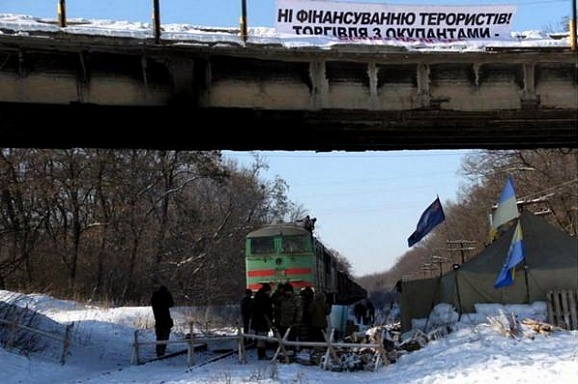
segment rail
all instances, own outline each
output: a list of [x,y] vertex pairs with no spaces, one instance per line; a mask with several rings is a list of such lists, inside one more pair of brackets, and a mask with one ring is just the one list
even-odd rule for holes
[[[161,32],[162,31],[161,24],[160,0],[153,0],[153,28],[155,43],[160,44]],[[242,11],[240,19],[240,34],[244,42],[246,42],[248,37],[247,30],[247,0],[241,0],[241,5]],[[66,0],[58,0],[57,11],[58,23],[59,27],[67,27],[66,8]]]

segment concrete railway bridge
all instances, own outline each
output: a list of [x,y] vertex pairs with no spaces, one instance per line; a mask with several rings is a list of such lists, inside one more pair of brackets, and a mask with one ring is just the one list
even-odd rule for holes
[[187,150],[229,149],[234,150],[301,150],[332,151],[447,149],[514,149],[578,147],[578,104],[577,53],[569,48],[509,48],[470,52],[409,51],[393,47],[348,44],[339,47],[290,49],[279,45],[183,44],[174,41],[157,43],[143,39],[43,32],[43,36],[33,35],[0,34],[0,142],[2,147],[66,148],[71,147],[136,148]]

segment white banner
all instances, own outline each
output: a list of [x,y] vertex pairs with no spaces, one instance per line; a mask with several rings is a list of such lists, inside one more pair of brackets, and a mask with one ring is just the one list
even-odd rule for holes
[[516,10],[515,6],[505,5],[470,6],[398,5],[311,0],[276,0],[275,28],[277,32],[299,35],[320,36],[330,36],[345,40],[457,41],[462,40],[496,40],[511,39],[511,24]]

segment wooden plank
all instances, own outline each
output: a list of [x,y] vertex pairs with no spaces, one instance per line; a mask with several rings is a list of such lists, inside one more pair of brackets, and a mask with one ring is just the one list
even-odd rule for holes
[[555,319],[554,325],[566,329],[561,318],[561,312],[562,312],[561,308],[559,292],[555,291],[553,296],[554,308],[554,321]]
[[571,303],[570,308],[570,313],[571,329],[574,330],[578,330],[578,290],[571,292],[570,293],[570,299]]
[[341,362],[336,352],[332,343],[334,336],[335,329],[333,327],[331,331],[329,338],[324,330],[322,332],[327,344],[327,350],[325,355],[325,359],[324,363],[323,368],[326,369],[329,361],[329,356],[331,355],[335,361],[337,363]]
[[283,352],[284,359],[285,363],[289,363],[290,362],[288,354],[285,348],[285,343],[291,330],[290,326],[286,331],[282,339],[281,338],[279,333],[276,328],[275,330],[274,328],[274,333],[276,337],[278,342],[278,346],[276,351],[271,361],[275,361],[281,351]]
[[555,325],[554,313],[553,302],[553,291],[548,291],[546,300],[547,304],[547,308],[548,320],[549,323]]
[[569,315],[569,302],[568,291],[562,290],[563,291],[559,291],[562,313],[561,311],[561,317],[563,320],[564,325],[565,323],[565,329],[571,329],[571,327]]
[[550,324],[568,330],[578,330],[578,291],[574,290],[556,290],[547,292],[547,297],[548,319]]

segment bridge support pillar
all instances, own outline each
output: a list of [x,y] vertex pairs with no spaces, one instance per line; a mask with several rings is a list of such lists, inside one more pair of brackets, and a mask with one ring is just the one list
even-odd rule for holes
[[323,109],[327,103],[328,82],[326,76],[325,61],[312,61],[309,66],[309,74],[311,81],[312,85],[311,96],[311,107],[315,110]]
[[379,110],[379,97],[377,88],[378,82],[378,72],[379,70],[374,62],[368,64],[369,89],[370,90],[369,109],[372,110]]
[[172,79],[172,85],[174,92],[174,98],[173,102],[180,104],[185,104],[191,106],[198,106],[200,102],[200,95],[199,97],[200,88],[199,83],[206,83],[207,79],[196,79],[194,74],[207,73],[207,71],[195,68],[195,65],[200,65],[200,64],[191,59],[182,59],[170,61],[169,68]]
[[528,110],[539,108],[540,102],[540,97],[536,94],[535,87],[535,66],[532,62],[531,64],[523,64],[524,82],[524,88],[522,92],[520,100],[521,108]]
[[429,65],[425,64],[418,64],[417,67],[417,96],[416,105],[420,108],[426,108],[430,107],[431,96],[430,81],[431,83],[430,74],[430,69]]

